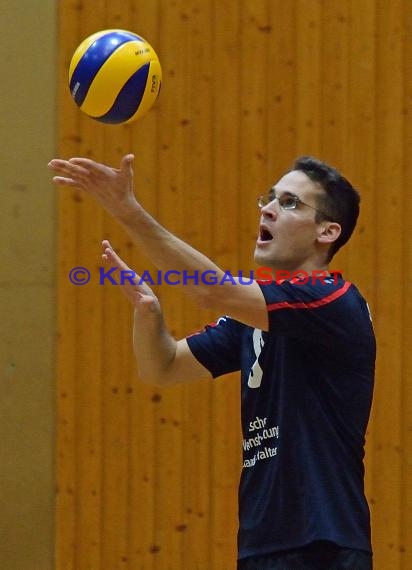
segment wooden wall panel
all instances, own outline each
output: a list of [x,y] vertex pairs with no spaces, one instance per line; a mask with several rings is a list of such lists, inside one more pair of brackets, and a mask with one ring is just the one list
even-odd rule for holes
[[[229,269],[235,264],[240,269],[241,255],[239,244],[240,207],[239,200],[240,168],[227,168],[227,164],[240,164],[240,117],[241,111],[240,68],[241,62],[239,56],[241,36],[240,31],[241,3],[234,3],[228,11],[226,3],[216,2],[214,6],[211,62],[208,66],[212,81],[212,114],[210,118],[213,129],[211,144],[212,162],[208,165],[212,178],[209,182],[209,193],[210,227],[208,231],[210,243],[209,253],[219,266]],[[213,382],[210,409],[210,487],[208,494],[210,502],[209,543],[210,568],[233,567],[236,548],[236,517],[237,487],[240,464],[239,450],[240,442],[238,427],[240,423],[239,410],[236,404],[239,397],[239,384],[233,374],[223,381]]]
[[[99,568],[102,563],[104,522],[102,509],[103,479],[102,461],[104,450],[102,438],[104,422],[103,414],[104,328],[102,305],[104,290],[93,279],[88,286],[87,296],[80,290],[76,291],[74,306],[69,304],[63,299],[64,311],[74,310],[76,314],[76,328],[73,332],[75,339],[75,430],[75,565],[81,568]],[[74,266],[86,266],[93,272],[96,262],[96,247],[103,230],[103,212],[96,209],[92,199],[78,191],[75,195],[76,205],[76,248]],[[81,114],[77,134],[80,138],[76,150],[82,156],[103,155],[106,138],[102,125],[95,126],[87,117]],[[77,30],[80,37],[85,37],[97,29],[101,29],[104,22],[104,1],[99,1],[94,4],[83,4],[76,15]],[[91,347],[101,347],[98,355]]]
[[[411,284],[409,276],[412,268],[412,245],[410,237],[403,240],[403,264],[401,277],[402,299],[402,345],[401,404],[400,416],[401,426],[401,443],[400,452],[402,464],[400,493],[402,504],[400,514],[400,540],[401,566],[404,570],[412,565],[412,549],[411,545],[412,525],[412,463],[411,459],[412,439],[412,352],[410,348],[410,342],[412,330],[410,319],[412,312],[412,305]],[[409,70],[409,63],[412,57],[412,44],[410,40],[412,36],[412,9],[404,11],[404,22],[403,59],[402,63],[404,88],[403,95],[403,106],[402,110],[404,123],[403,138],[403,149],[405,158],[403,162],[403,172],[406,185],[411,178],[412,172],[412,164],[408,158],[412,147],[412,79]],[[402,193],[401,197],[404,205],[401,221],[405,236],[409,228],[412,214],[412,201]]]
[[[211,251],[210,244],[211,211],[209,205],[212,192],[211,183],[211,174],[206,173],[212,162],[212,145],[213,121],[204,121],[204,117],[211,119],[213,111],[213,77],[211,65],[211,47],[204,37],[211,38],[213,30],[213,12],[211,3],[200,4],[197,0],[188,0],[183,8],[187,24],[187,52],[189,56],[184,64],[186,76],[185,84],[188,90],[188,106],[182,118],[182,126],[186,132],[185,151],[185,185],[191,200],[183,200],[181,226],[184,230],[184,237],[196,247]],[[176,526],[176,531],[181,533],[183,554],[181,567],[210,567],[210,548],[199,548],[199,545],[207,545],[209,541],[210,501],[210,491],[212,484],[210,467],[212,456],[211,442],[215,439],[210,416],[211,382],[200,382],[198,386],[188,385],[184,386],[183,403],[183,420],[182,425],[183,435],[182,472],[181,485],[184,491],[182,504],[183,508],[182,519]],[[180,334],[184,335],[190,331],[199,329],[203,323],[199,322],[196,308],[190,303],[184,303],[182,312]],[[192,85],[197,85],[201,97],[192,89]],[[203,404],[199,407],[200,400]]]
[[[351,39],[348,57],[351,62],[348,73],[348,123],[347,127],[348,147],[346,151],[347,166],[350,170],[353,184],[362,191],[361,208],[357,232],[353,237],[352,246],[346,255],[347,269],[353,280],[359,287],[367,299],[375,317],[375,283],[371,276],[377,275],[375,254],[378,235],[377,226],[374,220],[378,201],[375,190],[376,170],[375,138],[377,133],[375,113],[376,63],[375,20],[376,7],[367,0],[359,4],[351,3],[349,16],[350,20]],[[368,452],[368,467],[365,478],[368,491],[367,497],[373,509],[372,481],[373,473],[373,454]],[[371,421],[368,432],[368,449],[373,449],[374,441],[374,432],[371,428]],[[341,257],[335,267],[339,268]]]
[[296,94],[296,127],[294,131],[294,136],[296,143],[296,153],[300,156],[309,152],[315,156],[320,155],[320,142],[322,131],[319,127],[322,120],[321,109],[322,101],[319,95],[323,81],[321,54],[322,54],[322,25],[325,20],[322,16],[321,3],[317,0],[310,1],[304,0],[297,0],[296,5],[296,34],[294,39],[296,43],[296,72],[294,76],[296,80],[295,90]]
[[[156,416],[156,411],[161,395],[150,386],[135,383],[135,366],[130,344],[131,317],[128,324],[123,324],[129,329],[128,358],[128,382],[132,397],[129,411],[131,426],[129,443],[130,465],[128,475],[130,488],[129,503],[129,526],[128,530],[129,548],[128,562],[130,568],[141,568],[153,570],[158,547],[157,540],[157,532],[158,520],[155,516],[156,508],[160,511],[156,499],[156,463],[158,435]],[[158,185],[159,161],[159,135],[158,106],[142,121],[142,127],[129,129],[131,140],[127,141],[130,145],[126,152],[133,151],[136,155],[136,176],[139,195],[154,215],[160,211]],[[153,0],[149,2],[136,2],[131,5],[132,14],[129,27],[133,30],[138,30],[155,44],[160,35],[160,3]],[[151,266],[140,252],[132,249],[130,240],[124,239],[122,253],[129,258],[131,265],[140,271],[143,267],[150,270]],[[126,312],[130,314],[130,307],[125,307]]]
[[[267,62],[266,87],[266,106],[268,110],[266,114],[267,123],[266,134],[266,163],[264,185],[253,196],[260,194],[272,186],[277,177],[289,167],[295,156],[297,143],[296,138],[297,90],[301,82],[298,78],[297,38],[299,34],[297,19],[299,11],[299,5],[296,1],[289,4],[286,10],[283,0],[276,0],[268,2],[269,12],[269,22],[266,27],[268,57]],[[253,189],[249,188],[249,195]]]
[[402,508],[401,485],[402,457],[400,453],[401,437],[402,382],[401,367],[402,329],[400,325],[403,308],[402,301],[403,239],[390,239],[391,235],[399,234],[399,194],[404,182],[403,173],[404,146],[393,142],[403,140],[403,103],[402,30],[404,16],[401,2],[393,2],[388,5],[378,1],[376,23],[378,36],[381,40],[377,47],[377,65],[379,72],[379,80],[376,98],[376,119],[380,142],[376,145],[377,182],[379,186],[378,196],[381,207],[376,208],[376,221],[378,228],[384,228],[386,239],[380,240],[376,253],[378,278],[376,284],[375,324],[378,337],[381,342],[377,362],[381,376],[376,388],[374,414],[376,420],[374,428],[374,455],[375,469],[372,474],[374,509],[382,513],[380,520],[375,525],[375,536],[378,555],[384,556],[387,567],[400,567],[400,516],[394,513],[400,513]]
[[[402,0],[258,0],[254,1],[168,0],[101,2],[61,0],[59,34],[59,155],[88,155],[116,166],[124,153],[135,152],[136,190],[143,204],[169,228],[212,257],[223,269],[250,270],[258,220],[255,198],[273,184],[298,155],[311,153],[335,164],[362,192],[362,210],[356,234],[332,264],[358,284],[371,305],[378,341],[377,380],[374,407],[367,438],[366,479],[372,514],[376,570],[405,570],[412,565],[411,439],[410,281],[407,277],[412,265],[409,223],[412,213],[407,184],[411,176],[412,88],[410,79],[412,4]],[[161,390],[139,383],[131,345],[132,310],[113,285],[99,285],[100,243],[106,236],[137,271],[153,270],[152,264],[113,221],[81,192],[59,190],[59,324],[57,480],[58,485],[56,547],[57,570],[137,570],[218,570],[235,567],[237,513],[236,494],[241,465],[238,376]],[[162,61],[164,80],[159,101],[144,119],[130,126],[102,126],[82,115],[71,101],[66,85],[68,60],[78,43],[91,32],[112,26],[135,30],[152,42]],[[161,298],[170,328],[178,336],[188,334],[219,315],[197,310],[178,287],[157,286],[156,291]],[[93,277],[87,286],[75,287],[66,278],[72,266],[88,267]]]

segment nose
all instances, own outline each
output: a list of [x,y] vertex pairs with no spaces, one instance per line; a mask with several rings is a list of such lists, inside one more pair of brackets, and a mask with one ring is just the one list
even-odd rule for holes
[[270,202],[264,206],[262,206],[260,210],[263,218],[269,218],[270,220],[274,220],[276,219],[278,215],[277,206],[275,205],[276,199],[275,199]]

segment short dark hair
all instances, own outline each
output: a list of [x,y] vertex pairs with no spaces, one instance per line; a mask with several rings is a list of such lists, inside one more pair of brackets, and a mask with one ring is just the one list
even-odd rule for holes
[[315,158],[308,156],[302,156],[296,160],[291,170],[295,170],[303,172],[314,182],[318,183],[324,191],[323,195],[318,198],[318,205],[319,209],[326,213],[327,217],[317,212],[315,220],[318,223],[325,219],[339,223],[341,227],[341,233],[337,239],[332,244],[329,251],[328,260],[330,261],[336,253],[350,238],[356,225],[359,214],[360,196],[358,192],[338,170]]

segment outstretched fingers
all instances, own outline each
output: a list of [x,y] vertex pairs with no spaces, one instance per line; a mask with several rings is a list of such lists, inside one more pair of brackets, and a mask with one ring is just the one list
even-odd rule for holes
[[133,188],[133,167],[134,155],[128,154],[123,157],[120,162],[120,168],[116,169],[87,158],[75,157],[68,160],[56,159],[49,162],[49,167],[55,174],[53,182],[68,186],[76,186],[85,191],[101,205],[116,219],[120,219],[132,209],[136,207],[137,202]]
[[115,267],[121,270],[127,270],[131,271],[127,265],[122,259],[115,251],[108,240],[102,240],[102,247],[103,251],[102,256],[103,260],[109,263]]
[[150,287],[144,282],[142,282],[140,276],[127,265],[123,260],[115,251],[108,240],[102,240],[102,247],[103,251],[102,256],[103,261],[118,269],[120,277],[118,276],[120,287],[123,293],[140,312],[149,311],[154,311],[159,310],[159,304],[157,299]]
[[125,174],[131,174],[133,163],[135,158],[133,154],[128,154],[123,156],[120,163],[120,168],[118,169],[110,167],[104,164],[99,163],[91,159],[83,157],[73,157],[67,160],[61,159],[53,159],[48,163],[49,169],[63,173],[75,173],[79,175],[89,176],[93,174],[112,172],[122,172]]
[[59,159],[53,159],[48,163],[48,167],[54,172],[58,174],[52,178],[55,183],[73,186],[83,186],[88,178],[89,173],[87,168],[73,161],[74,159],[67,160]]

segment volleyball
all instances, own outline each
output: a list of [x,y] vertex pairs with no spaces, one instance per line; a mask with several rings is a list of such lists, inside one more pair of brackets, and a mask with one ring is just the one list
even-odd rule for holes
[[79,108],[90,117],[98,121],[109,124],[119,124],[132,122],[146,114],[155,102],[159,94],[162,78],[161,66],[155,51],[145,39],[129,31],[117,29],[110,29],[97,32],[84,39],[73,54],[69,68],[69,86],[72,97]]

